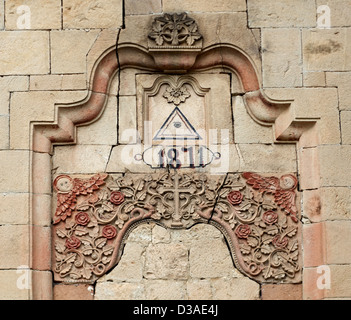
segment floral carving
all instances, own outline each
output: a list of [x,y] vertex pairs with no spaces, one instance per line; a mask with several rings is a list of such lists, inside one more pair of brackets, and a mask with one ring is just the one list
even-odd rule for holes
[[191,46],[198,40],[202,39],[202,35],[198,32],[198,27],[194,19],[188,17],[186,13],[182,13],[180,14],[165,14],[161,17],[155,19],[152,25],[152,31],[149,35],[149,38],[153,39],[158,46],[166,44],[173,46],[177,46],[185,44]]
[[[85,281],[92,282],[116,265],[118,254],[124,235],[133,223],[145,219],[152,219],[170,228],[188,228],[199,222],[214,223],[222,227],[230,244],[236,266],[244,273],[258,281],[264,282],[287,281],[296,280],[300,274],[299,259],[300,245],[298,235],[297,210],[294,202],[297,182],[293,174],[280,177],[264,177],[253,173],[229,174],[225,177],[194,173],[184,173],[176,170],[172,172],[161,171],[157,174],[143,175],[128,174],[122,177],[99,175],[84,180],[65,176],[59,176],[54,187],[58,196],[72,194],[66,199],[72,199],[73,189],[76,198],[69,215],[59,215],[60,220],[54,224],[55,238],[56,264],[54,269],[57,281],[81,282]],[[58,209],[55,213],[55,220],[62,204],[62,199],[58,202]],[[288,219],[288,215],[293,213],[296,219]]]
[[180,87],[178,87],[168,86],[164,94],[163,93],[163,97],[167,99],[168,103],[172,103],[176,105],[177,106],[186,101],[186,99],[190,97],[191,95],[187,89],[185,85],[184,85]]

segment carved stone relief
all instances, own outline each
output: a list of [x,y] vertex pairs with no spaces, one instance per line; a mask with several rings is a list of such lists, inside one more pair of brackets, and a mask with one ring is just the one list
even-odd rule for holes
[[150,219],[166,227],[179,229],[188,228],[198,223],[211,223],[221,230],[227,239],[237,268],[245,275],[262,282],[298,282],[300,278],[300,247],[296,196],[297,178],[291,174],[268,177],[253,173],[236,174],[232,173],[225,176],[209,176],[205,174],[175,170],[170,172],[164,171],[155,174],[143,175],[128,174],[124,176],[101,174],[83,178],[64,175],[59,176],[54,180],[57,202],[54,223],[55,264],[54,269],[56,281],[71,282],[93,282],[117,264],[119,260],[121,245],[132,226],[145,220]]

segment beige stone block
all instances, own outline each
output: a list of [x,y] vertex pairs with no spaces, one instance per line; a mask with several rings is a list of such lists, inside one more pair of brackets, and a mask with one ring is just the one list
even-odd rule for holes
[[141,145],[121,145],[119,146],[113,147],[110,158],[107,165],[107,172],[112,173],[123,173],[127,171],[135,173],[151,173],[156,171],[142,161],[136,161],[135,156],[144,152],[144,147]]
[[288,0],[282,1],[268,0],[250,0],[248,3],[248,18],[250,27],[273,27],[277,28],[292,27],[312,27],[316,26],[316,9],[314,0]]
[[143,245],[144,247],[148,245],[152,240],[152,231],[154,224],[150,223],[143,223],[136,228],[130,233],[128,237],[127,242],[136,242],[139,244]]
[[317,189],[320,185],[320,167],[318,149],[316,148],[305,148],[300,151],[298,159],[299,166],[300,182],[300,187],[302,190],[313,189]]
[[171,239],[171,234],[169,230],[165,228],[158,225],[155,225],[153,229],[152,230],[152,242],[156,244],[161,243],[170,243]]
[[186,283],[182,281],[168,280],[149,280],[145,282],[145,292],[147,300],[186,300]]
[[345,111],[340,113],[341,121],[341,127],[342,143],[345,144],[351,144],[351,112],[349,111]]
[[17,192],[28,193],[29,189],[29,173],[30,169],[29,167],[30,153],[27,151],[0,151],[0,160],[1,164],[0,169],[0,193]]
[[94,122],[85,126],[81,126],[77,128],[77,143],[81,145],[113,145],[117,144],[117,98],[109,95],[107,103],[103,112],[101,116]]
[[[277,145],[245,144],[237,145],[237,150],[239,154],[240,163],[240,167],[239,172],[296,172],[297,169],[296,164],[296,150],[295,145]],[[261,159],[258,163],[257,159]]]
[[349,249],[350,248],[351,240],[350,234],[351,234],[351,221],[326,221],[325,224],[325,233],[326,255],[326,264],[351,264],[351,253]]
[[302,33],[303,55],[304,71],[346,71],[351,69],[351,55],[350,51],[351,47],[351,28],[333,28],[331,29],[303,29]]
[[[30,272],[25,270],[0,270],[0,300],[30,300],[30,288],[26,288],[21,286],[22,283],[26,284],[24,277],[22,282],[21,277],[25,276],[25,272]],[[16,285],[19,284],[19,286]],[[31,282],[26,282],[29,283]]]
[[197,12],[229,12],[246,11],[246,2],[243,0],[220,0],[216,2],[211,2],[199,0],[192,1],[180,0],[163,0],[163,8],[164,12],[179,12],[183,11],[192,12],[192,11]]
[[32,184],[31,189],[34,194],[51,194],[52,190],[51,183],[51,175],[52,171],[51,162],[51,156],[46,153],[42,153],[32,152]]
[[57,168],[56,174],[62,173],[71,174],[76,173],[87,174],[91,174],[101,172],[105,172],[106,168],[109,158],[111,150],[111,146],[99,145],[76,145],[74,146],[58,146],[54,148],[53,164],[53,168]]
[[32,196],[32,223],[33,225],[42,226],[51,226],[52,219],[51,215],[51,211],[50,209],[52,204],[52,200],[51,195],[40,194],[36,194]]
[[246,277],[241,278],[225,278],[215,279],[211,280],[213,291],[213,299],[216,300],[258,300],[260,295],[260,285],[254,281]]
[[62,31],[51,31],[51,72],[54,74],[71,73],[85,73],[87,64],[86,57],[90,48],[91,48],[99,33],[98,30],[66,30]]
[[326,84],[326,76],[325,72],[305,72],[303,76],[303,85],[306,87],[324,87]]
[[137,129],[137,117],[136,96],[120,96],[118,104],[119,108],[118,127],[118,135],[120,144],[135,144],[138,140],[138,135],[136,131]]
[[187,283],[187,295],[189,300],[211,300],[213,299],[212,294],[212,289],[210,280],[192,279],[190,279]]
[[349,89],[349,87],[351,80],[351,72],[326,72],[326,81],[328,86],[334,86],[338,87],[339,105],[340,110],[351,110],[351,93]]
[[25,193],[0,193],[0,204],[1,202],[0,211],[0,224],[28,224],[29,220],[29,194]]
[[2,225],[0,228],[0,268],[3,269],[17,268],[21,266],[28,266],[30,258],[29,245],[30,236],[29,231],[29,227],[24,225]]
[[[329,7],[330,11],[330,17],[331,27],[350,27],[351,25],[350,17],[351,15],[351,10],[350,1],[348,0],[318,0],[316,1],[317,9],[319,6],[323,6],[327,5]],[[324,12],[320,14],[317,14],[319,18]]]
[[330,265],[330,279],[331,281],[329,290],[326,290],[325,295],[328,298],[349,298],[351,295],[351,267],[348,263],[348,265]]
[[[121,72],[120,76],[116,75],[112,81],[109,93],[110,95],[114,95],[116,96],[119,91],[119,96],[131,96],[136,95],[136,78],[138,74],[148,73],[146,72],[148,71],[144,71],[137,69],[128,67],[121,70]],[[121,85],[119,86],[119,77]]]
[[126,15],[136,15],[161,13],[162,11],[162,1],[160,0],[146,0],[142,1],[138,0],[126,0],[125,3],[125,11]]
[[25,91],[29,89],[29,77],[27,76],[5,76],[0,78],[0,115],[9,115],[9,111],[10,107],[9,106],[10,96],[9,92],[12,91]]
[[169,279],[180,280],[186,280],[188,277],[188,250],[184,245],[180,244],[168,244],[161,243],[157,244],[153,244],[148,247],[146,251],[145,258],[145,264],[144,277],[147,279],[161,279],[165,280]]
[[[61,0],[12,0],[6,2],[6,30],[31,29],[61,29]],[[28,8],[23,9],[19,6],[27,6]]]
[[351,176],[350,166],[351,156],[351,146],[346,145],[342,146],[338,145],[330,145],[326,146],[320,146],[318,149],[320,161],[320,167],[321,187],[331,187],[338,186],[343,187],[350,186]]
[[86,78],[85,74],[74,74],[68,75],[56,75],[34,76],[30,77],[30,91],[39,90],[85,90],[87,87]]
[[9,149],[9,117],[7,116],[1,116],[0,114],[0,150],[3,149]]
[[264,143],[262,144],[272,143],[273,139],[273,134],[272,127],[266,127],[259,124],[252,119],[247,110],[242,97],[241,96],[237,96],[233,98],[234,128],[234,137],[235,143],[239,144],[252,143]]
[[230,252],[223,238],[221,239],[215,239],[199,241],[194,242],[191,246],[190,251],[189,257],[190,271],[190,276],[193,278],[203,279],[204,278],[215,278],[222,277],[231,276],[235,275],[235,268],[232,261]]
[[297,29],[268,29],[264,28],[262,32],[262,39],[263,87],[295,87],[303,85],[302,84],[301,41],[300,36],[300,31]]
[[130,242],[125,245],[122,258],[116,267],[108,274],[103,277],[99,282],[141,282],[143,275],[143,264],[144,260],[142,256],[144,251],[143,246],[137,243]]
[[123,25],[122,8],[122,0],[84,0],[86,1],[78,0],[63,0],[63,29],[78,28],[78,29],[89,28],[119,28]]
[[135,283],[123,283],[105,282],[97,283],[95,290],[94,300],[145,300],[146,298],[143,286],[139,284]]
[[48,74],[50,69],[49,62],[49,32],[45,31],[18,31],[16,32],[6,31],[0,33],[0,40],[1,44],[0,55],[0,74],[5,75],[16,75],[39,74]]

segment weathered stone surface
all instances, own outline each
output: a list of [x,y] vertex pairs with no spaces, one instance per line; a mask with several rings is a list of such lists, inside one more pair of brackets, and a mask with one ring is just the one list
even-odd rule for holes
[[96,300],[145,300],[146,298],[143,287],[136,283],[122,283],[106,282],[101,283],[97,284],[95,293],[94,298]]
[[5,0],[1,0],[0,3],[0,30],[3,30],[5,26]]
[[320,188],[318,192],[314,191],[308,191],[304,192],[304,203],[305,207],[304,211],[310,220],[314,221],[335,220],[347,220],[351,219],[351,188],[347,187],[336,187],[330,188]]
[[332,29],[303,29],[302,32],[303,54],[304,68],[307,71],[346,71],[351,69],[351,55],[350,51],[351,47],[351,30],[348,28],[334,28]]
[[351,144],[351,113],[350,111],[340,112],[341,120],[341,127],[342,143],[345,144]]
[[16,32],[6,31],[0,33],[0,42],[2,43],[0,53],[0,75],[17,75],[40,74],[48,74],[50,69],[49,62],[49,33],[46,31],[18,31]]
[[269,144],[267,143],[272,143],[273,137],[273,132],[271,127],[265,127],[256,123],[248,113],[242,97],[241,96],[237,96],[233,98],[234,128],[234,137],[235,143],[239,144],[262,143]]
[[351,172],[349,169],[350,165],[351,153],[351,146],[346,145],[342,146],[338,145],[332,145],[328,146],[320,146],[318,149],[320,161],[320,174],[321,186],[325,187],[340,186],[349,186],[351,178]]
[[250,27],[272,27],[276,28],[293,27],[312,27],[316,26],[316,12],[315,1],[311,0],[287,0],[283,2],[271,0],[270,1],[262,0],[250,0],[248,3],[248,21]]
[[213,288],[213,296],[214,300],[258,300],[260,293],[260,285],[253,281],[248,278],[242,277],[244,278],[225,278],[215,279],[211,280]]
[[[61,29],[61,0],[27,0],[23,1],[19,0],[14,0],[6,3],[6,30],[27,29]],[[26,14],[28,9],[31,11],[28,11],[29,21],[23,26],[22,20],[27,18]],[[26,11],[21,10],[20,6],[27,6]]]
[[227,12],[246,11],[246,2],[243,0],[221,0],[214,3],[198,0],[193,1],[179,0],[163,0],[163,10],[166,12],[192,11],[199,12]]
[[325,224],[325,230],[326,255],[326,264],[351,264],[351,253],[349,249],[351,242],[350,236],[351,228],[351,221],[326,221]]
[[10,108],[9,105],[10,96],[9,92],[12,91],[24,91],[28,90],[29,86],[29,76],[5,76],[0,78],[0,115],[9,115]]
[[145,292],[147,300],[186,300],[186,285],[184,281],[168,280],[154,280],[145,282]]
[[0,158],[1,162],[0,171],[0,192],[3,193],[13,192],[26,193],[29,191],[29,173],[30,153],[27,151],[13,151],[5,150],[0,152]]
[[138,135],[136,131],[137,130],[136,103],[136,96],[120,96],[118,105],[119,107],[118,128],[119,144],[132,144],[137,143],[138,139]]
[[187,295],[189,300],[211,300],[213,299],[211,283],[210,280],[206,279],[192,279],[187,282]]
[[1,202],[0,211],[0,224],[27,224],[29,221],[29,194],[23,193],[0,193],[0,204]]
[[21,276],[25,276],[24,272],[29,272],[25,270],[11,270],[0,270],[0,300],[30,300],[30,287],[26,289],[26,288],[21,289],[20,290],[21,286],[18,287],[17,284],[25,284],[25,279],[21,280]]
[[29,248],[29,227],[25,225],[2,225],[0,228],[0,269],[15,269],[21,266],[29,266],[29,254],[28,256]]
[[68,75],[56,75],[34,76],[30,77],[30,91],[41,90],[85,90],[87,87],[86,78],[85,74],[74,74]]
[[340,110],[351,110],[351,93],[349,89],[349,85],[351,80],[351,72],[326,72],[326,80],[327,86],[334,86],[338,87],[339,105]]
[[120,28],[122,25],[122,0],[108,0],[98,1],[90,0],[86,1],[64,0],[63,3],[63,28],[76,28],[80,29],[87,28]]
[[3,149],[8,149],[9,147],[9,117],[7,116],[0,116],[0,150]]
[[306,87],[324,87],[326,84],[326,73],[324,72],[305,72],[303,76],[303,85]]
[[152,242],[156,244],[159,243],[170,243],[171,239],[171,235],[170,231],[163,227],[156,225],[152,230]]
[[[316,2],[317,8],[320,6],[328,6],[330,10],[330,20],[331,24],[330,27],[350,27],[351,23],[349,18],[351,14],[351,8],[349,4],[349,1],[341,0],[317,0]],[[318,15],[319,18],[321,14]],[[325,12],[321,13],[325,14]]]
[[295,87],[303,85],[302,84],[301,44],[300,33],[298,29],[265,29],[262,32],[262,43],[263,81],[263,87]]
[[62,31],[51,31],[51,72],[54,74],[71,73],[86,73],[86,57],[89,50],[98,36],[99,31],[95,30],[86,31],[84,30],[66,30]]
[[162,1],[160,0],[146,0],[142,1],[136,0],[126,0],[125,3],[125,14],[127,15],[150,14],[161,13],[162,11]]
[[143,262],[144,258],[142,257],[144,249],[143,246],[137,243],[130,242],[126,244],[124,250],[125,254],[123,256],[117,267],[113,269],[113,271],[98,281],[103,282],[140,282],[143,277]]
[[188,251],[184,245],[180,244],[162,244],[158,244],[152,245],[147,248],[145,256],[145,266],[144,277],[147,279],[163,279],[186,280],[188,276]]
[[77,145],[73,146],[55,147],[55,155],[53,158],[53,167],[57,169],[57,173],[88,173],[105,172],[107,163],[109,159],[111,148],[110,146],[100,145]]

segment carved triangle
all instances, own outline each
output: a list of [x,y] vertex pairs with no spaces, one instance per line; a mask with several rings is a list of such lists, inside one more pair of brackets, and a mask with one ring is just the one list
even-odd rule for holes
[[154,138],[154,140],[202,140],[202,138],[197,132],[190,122],[180,110],[177,106],[167,119],[158,132]]

